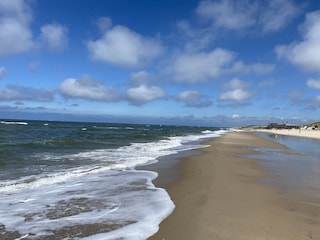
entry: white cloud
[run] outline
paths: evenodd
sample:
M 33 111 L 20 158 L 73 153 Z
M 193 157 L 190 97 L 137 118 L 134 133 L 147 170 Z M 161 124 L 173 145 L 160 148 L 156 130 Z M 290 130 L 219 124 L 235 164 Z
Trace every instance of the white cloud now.
M 216 36 L 213 31 L 210 30 L 205 28 L 192 27 L 188 21 L 184 20 L 180 21 L 178 21 L 176 25 L 178 31 L 178 35 L 175 37 L 184 44 L 185 51 L 189 52 L 193 52 L 200 51 L 207 48 L 209 46 L 213 43 L 216 37 Z
M 279 30 L 283 28 L 294 18 L 298 15 L 300 11 L 299 8 L 293 1 L 289 0 L 268 0 L 270 1 L 266 1 L 267 6 L 265 10 L 259 12 L 259 21 L 263 32 L 274 32 Z
M 227 87 L 226 88 L 234 90 L 239 89 L 245 88 L 249 86 L 250 84 L 247 82 L 241 80 L 237 78 L 234 78 L 223 86 Z
M 42 45 L 46 46 L 51 50 L 57 52 L 64 50 L 67 47 L 68 43 L 68 36 L 67 38 L 68 29 L 64 26 L 57 24 L 48 24 L 43 26 L 42 26 L 40 30 L 41 30 L 40 40 Z
M 260 63 L 248 64 L 243 63 L 241 60 L 235 62 L 235 54 L 232 52 L 221 48 L 217 48 L 209 52 L 186 53 L 177 56 L 172 66 L 173 70 L 174 77 L 175 81 L 189 83 L 193 84 L 201 82 L 205 82 L 214 78 L 216 78 L 223 74 L 236 72 L 245 73 L 265 74 L 273 71 L 275 66 L 272 64 L 264 64 Z
M 314 79 L 312 78 L 307 81 L 307 86 L 308 86 L 315 89 L 320 89 L 320 79 Z
M 114 90 L 107 88 L 100 83 L 88 77 L 84 77 L 79 79 L 71 78 L 65 79 L 60 85 L 60 90 L 63 96 L 70 98 L 75 98 L 91 100 L 96 101 L 107 101 L 105 102 L 113 101 L 117 101 L 118 99 L 118 95 Z
M 233 114 L 231 118 L 233 119 L 237 119 L 242 117 L 238 114 Z
M 32 31 L 31 26 L 33 18 L 30 6 L 34 1 L 32 0 L 0 0 L 0 30 L 0 55 L 7 55 L 23 53 L 34 49 L 37 45 L 41 45 L 43 47 L 47 47 L 51 50 L 56 51 L 62 51 L 67 45 L 67 28 L 57 24 L 50 24 L 42 26 L 40 30 L 41 34 L 37 39 L 40 41 L 35 41 Z
M 264 33 L 278 31 L 287 25 L 292 19 L 298 15 L 299 11 L 299 7 L 291 0 L 272 0 L 266 1 L 254 0 L 250 1 L 246 0 L 220 0 L 216 1 L 208 0 L 202 0 L 196 10 L 198 16 L 211 24 L 215 27 L 225 29 L 232 30 L 255 29 Z
M 136 72 L 130 74 L 130 77 L 132 81 L 135 85 L 138 85 L 147 84 L 152 77 L 151 74 L 146 71 L 142 70 L 144 71 L 140 71 Z
M 192 83 L 204 82 L 210 79 L 215 78 L 222 74 L 226 69 L 228 65 L 232 62 L 234 58 L 234 54 L 232 52 L 222 49 L 218 48 L 208 53 L 203 52 L 191 54 L 183 54 L 178 57 L 175 61 L 173 65 L 174 77 L 177 81 L 181 82 Z
M 188 101 L 193 100 L 200 97 L 202 95 L 197 91 L 193 91 L 189 90 L 191 91 L 185 91 L 179 94 L 177 98 L 180 101 Z
M 105 32 L 101 38 L 95 41 L 87 41 L 87 47 L 90 55 L 93 60 L 104 62 L 123 67 L 138 67 L 146 65 L 149 62 L 160 55 L 162 53 L 163 49 L 159 41 L 155 39 L 145 37 L 123 26 L 115 26 Z
M 8 100 L 10 101 L 15 100 L 24 101 L 22 100 L 28 101 L 32 101 L 49 102 L 54 100 L 54 92 L 52 91 L 44 90 L 30 87 L 26 87 L 14 85 L 10 85 L 5 89 L 1 89 L 0 92 L 0 100 Z
M 250 84 L 250 83 L 243 81 L 240 80 L 236 78 L 233 79 L 227 83 L 225 85 L 226 88 L 229 89 L 228 91 L 224 92 L 219 96 L 219 100 L 222 101 L 239 101 L 247 99 L 251 97 L 252 95 L 252 93 L 246 90 L 245 90 Z
M 177 97 L 177 101 L 184 102 L 187 107 L 196 107 L 198 108 L 203 107 L 207 107 L 211 105 L 212 105 L 212 101 L 206 96 L 202 95 L 201 93 L 197 91 L 189 90 L 190 91 L 185 91 L 180 93 Z
M 4 78 L 7 73 L 7 71 L 5 67 L 1 66 L 0 69 L 0 80 Z
M 146 85 L 144 84 L 140 85 L 141 86 L 131 88 L 127 90 L 127 97 L 129 101 L 136 105 L 141 105 L 155 100 L 164 98 L 166 95 L 164 91 L 160 88 L 155 86 L 149 87 Z
M 241 89 L 234 89 L 236 90 L 231 90 L 223 93 L 219 96 L 219 100 L 223 101 L 232 100 L 238 101 L 246 99 L 252 96 L 253 95 L 249 92 L 245 90 Z
M 258 63 L 250 64 L 246 64 L 241 61 L 238 61 L 234 63 L 230 71 L 233 72 L 253 73 L 258 74 L 264 74 L 272 72 L 274 70 L 275 66 L 274 64 L 268 64 Z
M 319 45 L 320 39 L 320 11 L 316 11 L 306 15 L 306 19 L 302 27 L 303 41 L 299 42 L 295 42 L 289 45 L 283 45 L 277 46 L 275 50 L 279 58 L 284 58 L 306 71 L 313 71 L 320 72 L 320 43 Z
M 254 15 L 256 11 L 256 4 L 252 4 L 248 1 L 244 1 L 222 0 L 218 1 L 204 0 L 199 3 L 198 7 L 195 12 L 201 17 L 206 20 L 211 21 L 214 26 L 233 30 L 234 29 L 242 29 L 250 27 L 254 25 L 255 23 Z
M 30 1 L 18 0 L 2 0 L 0 3 L 0 43 L 0 55 L 4 55 L 15 54 L 25 52 L 31 49 L 34 45 L 33 40 L 32 31 L 31 33 L 30 25 L 32 18 L 31 12 L 27 3 Z

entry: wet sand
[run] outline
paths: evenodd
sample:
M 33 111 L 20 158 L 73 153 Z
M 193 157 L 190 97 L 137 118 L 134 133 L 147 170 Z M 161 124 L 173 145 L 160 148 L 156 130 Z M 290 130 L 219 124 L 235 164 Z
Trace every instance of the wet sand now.
M 253 240 L 268 239 L 287 240 L 320 239 L 320 200 L 302 195 L 291 195 L 274 186 L 258 183 L 262 178 L 272 177 L 268 171 L 260 166 L 255 159 L 245 158 L 246 154 L 256 153 L 248 147 L 272 147 L 283 148 L 284 146 L 247 132 L 233 132 L 212 140 L 208 143 L 212 146 L 204 149 L 201 154 L 183 159 L 178 165 L 179 178 L 165 186 L 175 204 L 176 208 L 173 213 L 161 223 L 159 231 L 149 239 L 154 240 L 234 240 Z

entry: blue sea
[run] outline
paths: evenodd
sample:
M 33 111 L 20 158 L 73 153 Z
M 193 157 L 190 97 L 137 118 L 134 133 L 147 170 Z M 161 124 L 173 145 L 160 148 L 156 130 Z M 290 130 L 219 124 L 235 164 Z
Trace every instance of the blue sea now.
M 88 239 L 92 240 L 101 239 L 146 239 L 157 231 L 161 221 L 173 212 L 175 206 L 167 192 L 163 189 L 157 187 L 152 183 L 158 174 L 152 171 L 138 170 L 136 167 L 158 162 L 161 157 L 176 154 L 180 152 L 205 147 L 200 143 L 207 139 L 217 137 L 228 131 L 216 128 L 125 124 L 25 121 L 16 121 L 2 120 L 0 126 L 0 238 L 10 240 L 45 239 Z

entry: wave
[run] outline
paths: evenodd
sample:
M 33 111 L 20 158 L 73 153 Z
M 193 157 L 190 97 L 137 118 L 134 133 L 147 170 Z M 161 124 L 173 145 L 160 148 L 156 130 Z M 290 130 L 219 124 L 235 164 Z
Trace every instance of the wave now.
M 161 135 L 161 139 L 145 138 L 144 142 L 135 139 L 131 133 L 126 135 L 127 132 L 119 132 L 119 139 L 127 139 L 126 144 L 117 145 L 112 148 L 108 146 L 99 145 L 99 149 L 95 148 L 78 148 L 76 139 L 81 142 L 82 146 L 90 144 L 90 136 L 89 131 L 93 128 L 87 127 L 88 131 L 84 134 L 75 135 L 70 139 L 52 139 L 46 142 L 36 143 L 25 149 L 36 149 L 37 144 L 53 144 L 59 148 L 44 148 L 31 154 L 28 158 L 29 162 L 22 169 L 30 174 L 16 179 L 0 181 L 0 193 L 2 197 L 0 204 L 0 218 L 8 231 L 18 231 L 22 238 L 28 234 L 33 234 L 33 238 L 44 238 L 55 233 L 63 233 L 72 234 L 72 228 L 84 234 L 86 226 L 93 226 L 105 225 L 112 226 L 112 231 L 101 233 L 97 232 L 95 236 L 89 236 L 88 239 L 146 239 L 157 231 L 160 222 L 174 210 L 174 204 L 165 190 L 154 186 L 152 180 L 156 178 L 157 173 L 148 171 L 137 170 L 136 167 L 158 161 L 160 157 L 188 150 L 205 147 L 201 142 L 205 139 L 217 137 L 229 131 L 205 131 L 190 135 L 177 136 L 169 130 Z M 65 146 L 73 146 L 67 151 L 59 151 Z M 32 171 L 31 159 L 36 169 L 40 168 L 38 172 Z M 109 134 L 117 136 L 118 129 Z M 83 235 L 67 235 L 75 238 Z M 73 129 L 82 129 L 78 127 Z M 104 137 L 109 135 L 100 135 Z
M 12 125 L 28 125 L 28 123 L 26 122 L 16 122 L 6 121 L 2 121 L 0 122 L 1 124 Z

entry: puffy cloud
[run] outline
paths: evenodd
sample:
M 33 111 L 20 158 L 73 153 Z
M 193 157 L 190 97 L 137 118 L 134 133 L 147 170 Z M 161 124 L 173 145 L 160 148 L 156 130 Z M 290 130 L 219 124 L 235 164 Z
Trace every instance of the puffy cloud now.
M 312 78 L 307 81 L 307 86 L 308 86 L 315 89 L 320 89 L 320 79 L 314 79 Z
M 235 101 L 239 101 L 247 99 L 251 97 L 252 95 L 252 93 L 244 89 L 250 85 L 250 84 L 244 81 L 242 81 L 236 78 L 233 79 L 227 83 L 225 85 L 226 88 L 229 89 L 228 91 L 224 92 L 219 96 L 219 100 L 222 101 L 230 101 L 228 100 Z
M 222 49 L 218 48 L 208 53 L 203 52 L 190 54 L 183 54 L 179 56 L 175 61 L 173 65 L 174 78 L 180 82 L 193 83 L 191 84 L 208 81 L 209 79 L 217 77 L 223 73 L 228 65 L 232 62 L 235 56 L 232 52 Z
M 200 92 L 196 91 L 188 90 L 190 91 L 185 91 L 179 94 L 176 99 L 179 101 L 184 102 L 187 107 L 196 107 L 198 108 L 203 107 L 207 107 L 211 105 L 212 105 L 212 101 L 206 96 L 202 95 Z
M 1 66 L 0 69 L 0 80 L 4 78 L 7 73 L 7 71 L 5 67 Z
M 276 65 L 272 64 L 262 64 L 264 63 L 245 64 L 242 60 L 235 61 L 236 59 L 235 53 L 221 48 L 217 48 L 209 52 L 203 52 L 203 51 L 191 53 L 187 53 L 178 55 L 171 66 L 173 74 L 175 81 L 193 84 L 205 82 L 218 77 L 223 74 L 239 72 L 240 73 L 246 73 L 265 74 L 273 71 Z
M 136 105 L 141 105 L 155 100 L 164 98 L 166 95 L 164 91 L 160 88 L 155 86 L 149 87 L 146 85 L 144 84 L 140 85 L 141 86 L 131 88 L 127 90 L 127 97 L 129 101 Z
M 224 101 L 229 100 L 233 100 L 238 101 L 246 99 L 252 96 L 253 95 L 249 92 L 245 90 L 241 89 L 235 89 L 233 90 L 232 90 L 225 92 L 220 95 L 219 100 Z
M 30 87 L 26 87 L 14 85 L 10 85 L 5 89 L 1 89 L 0 92 L 0 100 L 6 100 L 4 101 L 10 100 L 8 101 L 16 100 L 20 101 L 24 100 L 28 101 L 32 101 L 49 102 L 54 100 L 54 92 Z
M 67 32 L 68 34 L 68 29 L 65 27 L 61 25 L 57 24 L 48 24 L 41 27 L 41 31 L 40 40 L 43 45 L 47 46 L 50 50 L 55 51 L 61 51 L 67 47 L 68 41 Z
M 160 43 L 155 39 L 145 37 L 123 26 L 115 26 L 105 32 L 101 38 L 95 41 L 88 41 L 86 45 L 88 49 L 90 55 L 93 60 L 104 62 L 119 66 L 126 67 L 138 67 L 144 65 L 161 54 L 163 49 Z
M 71 78 L 65 79 L 60 85 L 60 91 L 63 96 L 69 98 L 73 98 L 89 100 L 94 101 L 113 102 L 123 100 L 127 100 L 131 103 L 135 105 L 142 105 L 148 102 L 163 98 L 166 96 L 165 92 L 160 88 L 155 86 L 149 87 L 144 84 L 142 84 L 136 87 L 129 88 L 126 93 L 122 94 L 118 92 L 114 89 L 106 87 L 100 83 L 88 77 L 78 78 L 80 79 Z
M 289 45 L 283 45 L 277 46 L 275 50 L 279 58 L 284 58 L 306 71 L 313 71 L 320 72 L 320 44 L 319 46 L 320 38 L 320 11 L 316 11 L 306 15 L 306 19 L 302 27 L 303 41 L 299 42 L 295 42 Z
M 208 0 L 204 0 L 200 2 L 196 12 L 201 18 L 209 22 L 216 27 L 231 30 L 254 29 L 258 29 L 265 33 L 277 31 L 287 25 L 299 12 L 299 7 L 291 0 L 276 0 L 264 1 L 254 0 L 250 1 L 244 0 L 222 0 L 216 1 Z
M 107 88 L 100 83 L 87 77 L 84 77 L 79 79 L 71 78 L 65 79 L 60 85 L 60 90 L 62 95 L 69 98 L 74 98 L 85 99 L 95 101 L 107 101 L 105 102 L 113 101 L 117 101 L 119 96 L 118 95 L 114 90 Z
M 30 0 L 0 0 L 0 43 L 0 55 L 7 55 L 23 53 L 28 51 L 34 48 L 38 45 L 49 48 L 50 50 L 59 51 L 63 50 L 67 44 L 67 28 L 57 24 L 50 24 L 42 26 L 40 30 L 41 33 L 39 37 L 39 41 L 35 41 L 31 28 L 31 24 L 33 19 L 30 4 L 34 1 Z
M 2 0 L 0 3 L 0 43 L 0 55 L 4 55 L 15 54 L 25 52 L 29 50 L 33 47 L 33 38 L 31 30 L 30 25 L 32 18 L 31 12 L 27 3 L 30 1 L 18 0 Z

